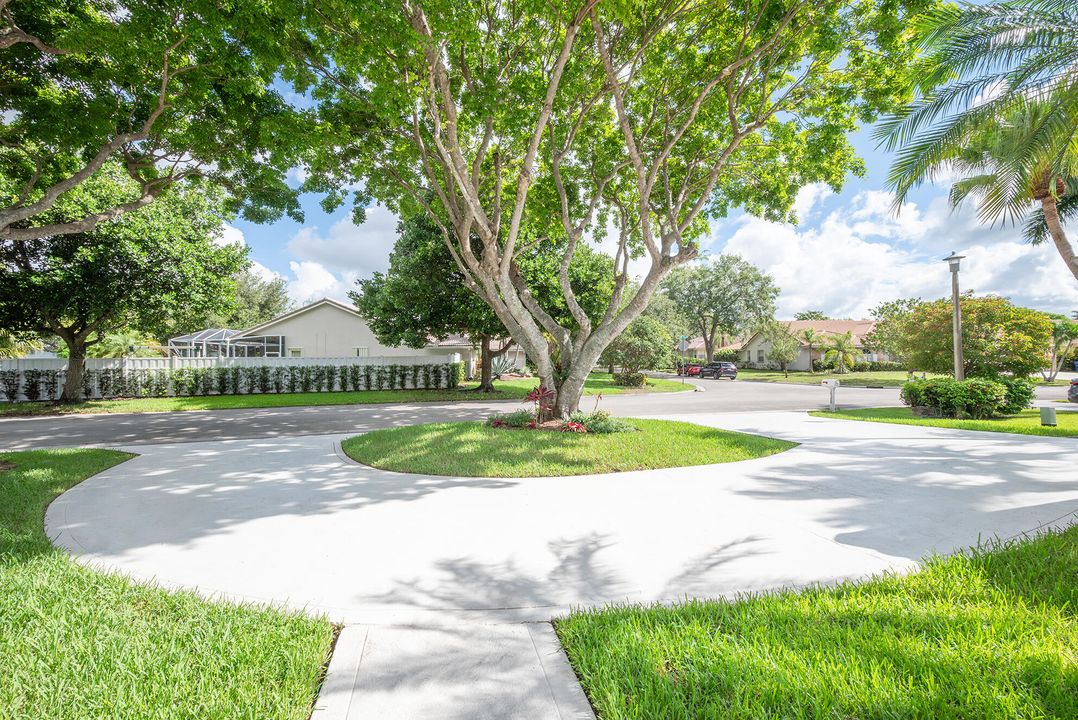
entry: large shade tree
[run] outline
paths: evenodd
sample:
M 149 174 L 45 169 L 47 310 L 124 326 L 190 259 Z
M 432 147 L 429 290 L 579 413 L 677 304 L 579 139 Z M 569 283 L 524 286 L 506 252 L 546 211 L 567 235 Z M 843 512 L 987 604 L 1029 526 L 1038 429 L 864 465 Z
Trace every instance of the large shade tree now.
M 732 337 L 761 326 L 774 317 L 779 289 L 770 276 L 736 255 L 722 255 L 712 262 L 692 265 L 674 270 L 665 281 L 666 293 L 678 306 L 692 325 L 694 332 L 702 336 L 708 362 L 714 357 L 717 335 Z
M 917 75 L 920 92 L 915 100 L 880 124 L 878 134 L 887 148 L 899 150 L 890 178 L 898 208 L 911 190 L 923 182 L 958 173 L 961 179 L 953 186 L 951 200 L 956 204 L 969 195 L 978 197 L 980 218 L 989 222 L 1027 219 L 1027 237 L 1036 244 L 1050 239 L 1072 274 L 1078 279 L 1078 254 L 1065 232 L 1064 219 L 1078 211 L 1078 148 L 1078 32 L 1078 5 L 1071 0 L 1016 0 L 992 4 L 945 4 L 920 19 L 914 28 L 926 55 Z
M 90 231 L 98 223 L 146 205 L 177 182 L 193 176 L 209 176 L 228 190 L 230 207 L 257 221 L 277 217 L 283 211 L 300 218 L 295 192 L 285 181 L 285 173 L 296 163 L 302 146 L 317 128 L 301 128 L 302 116 L 273 85 L 277 79 L 288 78 L 295 53 L 288 42 L 299 18 L 297 2 L 218 2 L 214 0 L 0 0 L 0 244 Z M 111 164 L 122 166 L 132 182 L 107 202 L 74 214 L 70 203 L 63 220 L 42 213 Z
M 68 365 L 61 400 L 69 402 L 81 399 L 85 361 L 89 348 L 111 333 L 152 328 L 172 318 L 196 318 L 227 310 L 234 288 L 234 277 L 246 263 L 246 249 L 217 243 L 222 231 L 221 199 L 197 186 L 181 185 L 153 204 L 106 223 L 100 223 L 90 232 L 27 240 L 15 240 L 0 248 L 0 326 L 58 336 L 67 347 Z M 100 178 L 80 188 L 80 193 L 111 192 L 112 185 L 132 182 L 118 170 L 105 180 Z M 49 212 L 56 223 L 77 215 L 82 203 L 63 216 L 66 203 L 60 203 Z
M 736 206 L 769 218 L 786 218 L 798 188 L 816 181 L 839 187 L 848 173 L 862 168 L 845 136 L 908 97 L 907 71 L 914 52 L 904 31 L 911 17 L 932 1 L 827 0 L 615 3 L 596 0 L 466 3 L 449 0 L 404 0 L 398 4 L 325 0 L 308 19 L 311 48 L 330 48 L 328 61 L 310 56 L 312 89 L 331 137 L 311 164 L 312 183 L 336 199 L 361 178 L 360 207 L 375 197 L 403 215 L 422 208 L 437 226 L 467 287 L 483 299 L 536 365 L 542 384 L 557 394 L 555 409 L 562 417 L 577 407 L 587 374 L 606 346 L 643 312 L 657 287 L 672 269 L 695 258 L 711 219 Z M 615 258 L 610 305 L 597 321 L 586 315 L 567 276 L 572 257 L 588 241 L 605 241 Z M 560 247 L 557 281 L 574 324 L 561 323 L 537 298 L 520 271 L 520 257 L 539 244 Z M 629 259 L 644 260 L 637 291 L 628 297 Z

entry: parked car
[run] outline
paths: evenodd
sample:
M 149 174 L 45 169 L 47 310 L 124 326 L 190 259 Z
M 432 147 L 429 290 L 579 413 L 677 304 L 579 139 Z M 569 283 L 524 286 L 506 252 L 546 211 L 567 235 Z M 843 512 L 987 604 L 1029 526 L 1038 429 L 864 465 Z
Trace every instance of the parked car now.
M 1078 379 L 1072 379 L 1069 386 L 1068 393 L 1068 400 L 1073 403 L 1078 403 Z
M 678 375 L 691 376 L 698 376 L 701 372 L 701 365 L 693 363 L 688 363 L 678 367 Z
M 731 362 L 712 362 L 700 369 L 699 374 L 701 378 L 708 377 L 712 377 L 716 379 L 724 378 L 736 379 L 738 371 L 737 367 Z

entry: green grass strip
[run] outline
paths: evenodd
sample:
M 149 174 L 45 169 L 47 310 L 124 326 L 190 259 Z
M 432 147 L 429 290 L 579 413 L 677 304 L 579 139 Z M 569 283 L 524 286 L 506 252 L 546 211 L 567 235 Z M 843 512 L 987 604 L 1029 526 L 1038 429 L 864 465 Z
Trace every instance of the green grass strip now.
M 42 526 L 45 507 L 55 496 L 83 480 L 132 456 L 111 450 L 71 449 L 0 454 L 0 718 L 71 719 L 239 718 L 254 720 L 306 720 L 312 710 L 333 636 L 333 626 L 326 620 L 275 610 L 206 601 L 189 592 L 168 592 L 81 566 L 48 542 Z
M 670 607 L 617 607 L 576 613 L 555 622 L 556 630 L 600 720 L 793 718 L 1027 720 L 1078 718 L 1078 526 L 1063 533 L 1043 535 L 1029 541 L 996 544 L 965 554 L 929 560 L 921 571 L 905 577 L 890 576 L 835 588 L 746 597 L 735 602 L 701 601 Z
M 816 417 L 956 429 L 1056 437 L 1078 437 L 1078 412 L 1064 411 L 1057 412 L 1057 423 L 1056 427 L 1040 425 L 1039 410 L 1026 410 L 1015 416 L 980 420 L 968 419 L 926 418 L 915 416 L 909 408 L 867 408 L 842 410 L 833 413 L 829 411 L 814 411 L 809 414 Z

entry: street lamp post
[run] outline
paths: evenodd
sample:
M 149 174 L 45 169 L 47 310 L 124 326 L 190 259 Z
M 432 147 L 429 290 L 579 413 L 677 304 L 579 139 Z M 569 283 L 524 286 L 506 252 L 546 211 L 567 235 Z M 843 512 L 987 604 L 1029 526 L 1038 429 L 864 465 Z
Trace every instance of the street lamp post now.
M 956 380 L 964 380 L 964 364 L 962 342 L 960 295 L 958 274 L 960 269 L 960 261 L 966 256 L 961 256 L 952 251 L 951 255 L 943 259 L 949 264 L 952 277 L 953 332 L 953 344 L 954 376 Z

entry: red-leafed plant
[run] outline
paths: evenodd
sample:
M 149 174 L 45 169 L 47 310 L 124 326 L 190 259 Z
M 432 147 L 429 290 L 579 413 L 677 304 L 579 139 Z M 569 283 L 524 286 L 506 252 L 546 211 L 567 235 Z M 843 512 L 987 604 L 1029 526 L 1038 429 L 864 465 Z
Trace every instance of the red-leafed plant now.
M 551 418 L 555 395 L 554 392 L 541 385 L 533 389 L 526 397 L 526 401 L 535 402 L 537 422 L 540 424 Z
M 561 431 L 564 432 L 587 433 L 588 431 L 584 425 L 578 422 L 568 421 L 561 427 Z
M 533 420 L 525 424 L 524 427 L 528 429 L 536 429 L 540 426 L 538 422 Z
M 506 425 L 505 421 L 500 419 L 495 419 L 490 422 L 490 426 L 494 428 L 498 428 L 505 427 Z

